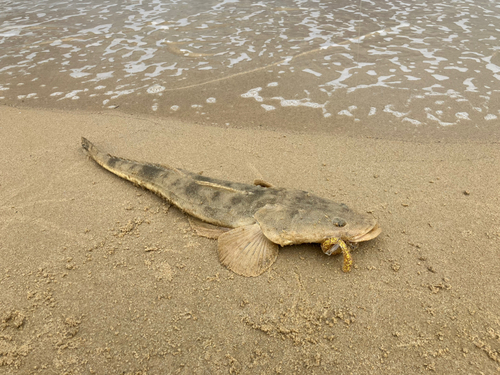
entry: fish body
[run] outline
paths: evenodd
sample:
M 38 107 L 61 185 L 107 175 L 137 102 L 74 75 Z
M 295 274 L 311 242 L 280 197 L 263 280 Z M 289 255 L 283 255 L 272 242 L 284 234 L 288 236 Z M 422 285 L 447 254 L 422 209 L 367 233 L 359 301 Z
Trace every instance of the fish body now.
M 277 257 L 279 246 L 306 243 L 324 243 L 323 251 L 328 254 L 340 247 L 346 260 L 347 247 L 344 242 L 360 242 L 374 238 L 381 232 L 376 220 L 369 215 L 356 213 L 346 206 L 304 191 L 274 187 L 268 184 L 251 185 L 212 178 L 184 170 L 163 165 L 138 162 L 110 155 L 101 151 L 86 139 L 82 137 L 82 146 L 95 161 L 104 168 L 119 176 L 156 193 L 188 214 L 211 226 L 200 224 L 193 225 L 199 234 L 219 239 L 218 251 L 221 262 L 236 273 L 246 276 L 257 276 L 269 268 Z

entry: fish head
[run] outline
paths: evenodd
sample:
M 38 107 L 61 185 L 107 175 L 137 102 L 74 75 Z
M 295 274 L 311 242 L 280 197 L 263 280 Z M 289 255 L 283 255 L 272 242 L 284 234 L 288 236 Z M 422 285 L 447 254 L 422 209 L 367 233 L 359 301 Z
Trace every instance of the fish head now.
M 266 237 L 272 241 L 283 246 L 304 243 L 322 243 L 326 240 L 333 237 L 342 239 L 343 241 L 355 243 L 369 240 L 378 236 L 381 232 L 376 219 L 370 215 L 357 213 L 348 208 L 345 204 L 340 204 L 330 201 L 324 204 L 295 207 L 289 207 L 279 204 L 267 205 L 258 211 L 254 216 Z

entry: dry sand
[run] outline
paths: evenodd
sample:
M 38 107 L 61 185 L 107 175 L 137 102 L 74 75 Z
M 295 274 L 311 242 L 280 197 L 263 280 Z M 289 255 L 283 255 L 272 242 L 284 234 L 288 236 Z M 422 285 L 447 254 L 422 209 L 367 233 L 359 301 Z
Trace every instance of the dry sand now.
M 500 372 L 500 227 L 499 176 L 500 154 L 498 142 L 426 143 L 280 131 L 207 127 L 165 119 L 145 118 L 119 113 L 64 112 L 2 107 L 0 113 L 0 374 L 198 374 L 389 373 L 488 374 Z M 246 278 L 233 274 L 218 263 L 215 241 L 198 237 L 190 229 L 186 215 L 153 195 L 103 170 L 88 158 L 79 145 L 82 134 L 110 153 L 134 159 L 168 164 L 220 178 L 243 182 L 260 178 L 280 186 L 303 189 L 345 203 L 360 211 L 373 212 L 384 231 L 377 239 L 363 244 L 353 253 L 355 265 L 350 275 L 341 272 L 342 257 L 326 257 L 316 245 L 284 247 L 272 269 L 258 278 Z

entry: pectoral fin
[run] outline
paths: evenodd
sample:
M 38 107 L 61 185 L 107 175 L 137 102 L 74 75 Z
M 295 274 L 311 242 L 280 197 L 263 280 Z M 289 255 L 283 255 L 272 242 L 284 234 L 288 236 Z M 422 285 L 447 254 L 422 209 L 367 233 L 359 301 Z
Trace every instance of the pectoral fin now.
M 220 262 L 229 269 L 238 274 L 243 276 L 252 277 L 258 276 L 270 268 L 277 258 L 279 246 L 265 237 L 257 223 L 252 225 L 244 226 L 233 229 L 219 236 L 218 241 L 218 252 Z

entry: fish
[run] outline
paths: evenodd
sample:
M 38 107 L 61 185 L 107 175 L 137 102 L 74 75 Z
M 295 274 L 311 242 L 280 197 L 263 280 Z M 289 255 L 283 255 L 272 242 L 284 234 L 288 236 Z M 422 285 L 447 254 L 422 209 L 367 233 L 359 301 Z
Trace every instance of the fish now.
M 257 180 L 252 184 L 239 183 L 208 177 L 201 174 L 160 164 L 140 162 L 111 155 L 100 150 L 86 138 L 82 137 L 81 144 L 91 158 L 103 168 L 137 185 L 155 193 L 188 214 L 191 226 L 198 235 L 218 240 L 217 249 L 220 263 L 237 274 L 248 277 L 256 277 L 268 270 L 276 261 L 280 247 L 306 243 L 318 243 L 326 255 L 343 254 L 343 272 L 350 272 L 353 263 L 349 246 L 376 238 L 382 232 L 376 220 L 372 215 L 355 212 L 345 204 L 317 196 L 306 191 L 277 187 L 262 180 Z

